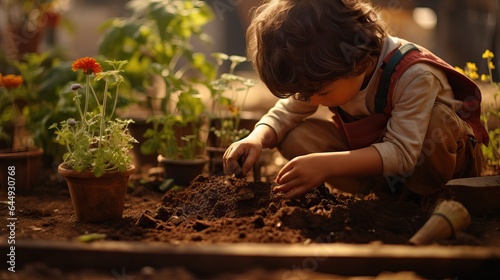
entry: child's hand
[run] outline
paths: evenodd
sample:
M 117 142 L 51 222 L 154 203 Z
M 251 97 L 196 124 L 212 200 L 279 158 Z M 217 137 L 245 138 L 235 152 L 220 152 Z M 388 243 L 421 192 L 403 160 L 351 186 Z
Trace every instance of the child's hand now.
M 261 154 L 262 150 L 262 145 L 258 141 L 254 141 L 250 138 L 246 138 L 232 144 L 226 151 L 223 157 L 224 169 L 225 173 L 231 175 L 235 175 L 238 177 L 244 177 L 252 168 L 254 164 L 259 158 Z
M 324 162 L 324 160 L 316 154 L 311 154 L 294 158 L 283 167 L 277 175 L 276 182 L 280 185 L 274 188 L 274 192 L 281 192 L 285 193 L 285 198 L 290 198 L 300 196 L 312 189 L 322 184 L 326 179 L 325 175 L 326 173 L 325 167 L 328 168 L 328 163 Z

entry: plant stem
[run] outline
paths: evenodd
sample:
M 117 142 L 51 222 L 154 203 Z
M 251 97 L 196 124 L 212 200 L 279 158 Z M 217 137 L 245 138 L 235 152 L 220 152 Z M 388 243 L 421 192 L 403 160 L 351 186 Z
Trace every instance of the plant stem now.
M 490 66 L 491 62 L 491 58 L 488 57 L 487 59 L 487 63 L 490 80 L 490 83 L 493 87 L 494 85 L 492 73 L 492 70 Z
M 495 84 L 493 81 L 492 69 L 490 66 L 492 58 L 488 57 L 487 62 L 489 74 L 490 80 L 490 84 L 493 86 L 495 86 Z M 498 113 L 499 109 L 497 101 L 496 96 L 494 96 L 494 108 Z M 497 114 L 497 119 L 496 117 L 497 123 L 497 127 L 499 127 L 500 129 L 500 118 Z M 496 87 L 498 91 L 499 86 L 497 84 Z
M 182 57 L 182 53 L 180 52 L 176 52 L 172 57 L 169 63 L 168 64 L 168 70 L 172 72 L 170 73 L 173 73 L 177 64 L 181 58 Z
M 95 92 L 94 88 L 90 86 L 90 88 L 92 91 L 94 97 L 96 101 L 98 106 L 100 105 L 100 103 L 96 93 Z
M 241 119 L 241 113 L 244 107 L 250 88 L 251 87 L 247 86 L 246 89 L 244 97 L 242 102 L 241 109 L 242 110 L 238 111 L 238 115 L 236 117 L 235 129 L 238 130 L 239 128 L 240 123 Z
M 116 86 L 116 91 L 115 98 L 112 110 L 110 115 L 109 118 L 110 119 L 112 118 L 116 109 L 117 103 L 119 92 L 119 85 Z
M 187 64 L 183 66 L 180 69 L 175 72 L 174 77 L 174 78 L 179 79 L 181 79 L 188 70 L 190 70 L 191 66 Z
M 18 115 L 18 111 L 15 102 L 15 100 L 13 92 L 11 92 L 10 96 L 12 97 L 10 101 L 11 101 L 12 107 L 12 115 L 14 130 L 11 141 L 11 147 L 10 147 L 13 151 L 16 147 L 17 149 L 16 137 L 19 137 L 19 132 L 17 123 Z
M 82 116 L 82 120 L 83 128 L 87 127 L 85 126 L 87 125 L 85 116 L 87 115 L 88 109 L 89 87 L 90 89 L 90 75 L 86 75 L 86 82 L 85 95 L 84 112 Z M 78 108 L 80 112 L 82 115 L 80 106 L 78 106 Z
M 85 117 L 86 114 L 83 113 L 81 109 L 81 104 L 79 96 L 78 98 L 75 98 L 75 104 L 77 108 L 81 118 L 82 124 L 82 129 L 84 129 L 86 127 L 87 121 Z
M 99 140 L 98 147 L 100 151 L 102 139 L 104 133 L 105 119 L 106 105 L 108 86 L 108 81 L 106 80 L 105 84 L 103 100 L 103 103 L 101 107 L 100 126 L 99 136 Z

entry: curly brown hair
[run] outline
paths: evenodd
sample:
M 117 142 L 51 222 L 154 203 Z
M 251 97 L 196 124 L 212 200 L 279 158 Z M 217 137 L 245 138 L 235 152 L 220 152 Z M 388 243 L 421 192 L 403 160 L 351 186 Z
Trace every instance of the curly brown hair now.
M 356 0 L 267 0 L 254 10 L 252 21 L 247 31 L 247 53 L 261 79 L 275 96 L 282 98 L 288 97 L 297 92 L 306 97 L 312 95 L 337 79 L 361 73 L 372 60 L 368 58 L 380 55 L 384 37 L 388 37 L 385 28 L 371 4 Z

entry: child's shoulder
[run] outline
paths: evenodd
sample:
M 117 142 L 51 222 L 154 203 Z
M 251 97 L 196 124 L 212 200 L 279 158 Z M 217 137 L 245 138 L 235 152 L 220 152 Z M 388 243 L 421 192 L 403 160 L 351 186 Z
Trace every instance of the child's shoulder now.
M 434 75 L 444 75 L 444 71 L 440 66 L 434 65 L 424 61 L 420 62 L 416 62 L 410 66 L 409 66 L 407 70 L 402 73 L 401 77 L 406 76 L 412 76 L 414 77 L 428 73 Z
M 446 63 L 440 63 L 441 59 L 428 51 L 428 50 L 419 45 L 397 37 L 389 36 L 385 41 L 383 49 L 381 53 L 381 59 L 384 64 L 380 66 L 387 71 L 388 64 L 396 63 L 391 73 L 390 72 L 392 82 L 396 82 L 400 80 L 405 80 L 412 81 L 423 75 L 431 75 L 436 76 L 439 80 L 446 77 L 443 66 Z M 388 62 L 396 56 L 396 51 L 400 50 L 406 48 L 405 55 L 399 54 L 401 57 L 395 61 Z

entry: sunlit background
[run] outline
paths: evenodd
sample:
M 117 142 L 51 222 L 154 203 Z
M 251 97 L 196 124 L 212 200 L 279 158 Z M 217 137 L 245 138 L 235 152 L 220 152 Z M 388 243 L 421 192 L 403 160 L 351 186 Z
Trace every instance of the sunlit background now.
M 390 28 L 393 35 L 398 36 L 422 45 L 433 51 L 453 65 L 462 65 L 467 61 L 481 61 L 480 55 L 486 49 L 499 50 L 499 24 L 497 20 L 499 13 L 498 0 L 374 0 L 373 3 L 381 9 L 383 17 Z M 45 32 L 40 51 L 50 48 L 60 48 L 62 54 L 69 59 L 85 55 L 93 55 L 97 53 L 96 46 L 100 36 L 99 26 L 109 18 L 129 15 L 125 5 L 128 0 L 59 0 L 58 6 L 61 19 L 54 28 L 54 33 Z M 213 50 L 243 55 L 245 51 L 244 32 L 248 23 L 248 11 L 254 6 L 258 4 L 259 0 L 207 0 L 217 17 L 207 26 L 207 30 L 213 38 Z M 3 5 L 0 22 L 4 33 L 10 14 Z M 0 55 L 8 56 L 9 47 L 5 39 L 5 33 L 0 37 L 3 46 Z M 1 0 L 0 2 L 15 2 L 18 0 Z

